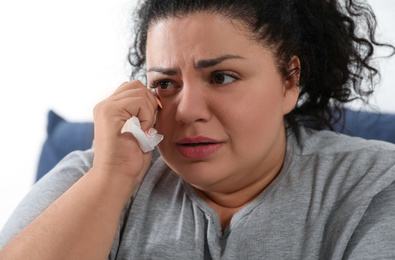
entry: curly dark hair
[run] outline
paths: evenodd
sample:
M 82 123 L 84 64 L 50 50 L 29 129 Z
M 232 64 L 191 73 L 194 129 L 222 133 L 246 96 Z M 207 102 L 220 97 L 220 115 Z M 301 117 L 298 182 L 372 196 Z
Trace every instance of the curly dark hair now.
M 375 37 L 376 23 L 376 18 L 371 8 L 368 4 L 353 0 L 345 0 L 341 2 L 337 0 L 185 0 L 143 0 L 137 11 L 135 25 L 136 31 L 134 41 L 129 53 L 129 62 L 133 67 L 132 78 L 145 77 L 146 48 L 147 34 L 150 25 L 161 19 L 180 17 L 196 12 L 205 11 L 224 16 L 229 19 L 237 19 L 246 25 L 250 30 L 255 40 L 272 49 L 277 58 L 279 72 L 284 76 L 289 76 L 288 65 L 292 57 L 297 56 L 301 61 L 300 80 L 300 95 L 298 103 L 294 110 L 285 117 L 290 125 L 295 125 L 299 119 L 314 121 L 314 127 L 320 129 L 326 127 L 332 129 L 332 125 L 341 119 L 344 104 L 356 99 L 367 101 L 380 77 L 378 69 L 372 64 L 375 47 L 386 47 L 391 50 L 390 57 L 395 53 L 395 49 L 392 45 L 378 42 Z

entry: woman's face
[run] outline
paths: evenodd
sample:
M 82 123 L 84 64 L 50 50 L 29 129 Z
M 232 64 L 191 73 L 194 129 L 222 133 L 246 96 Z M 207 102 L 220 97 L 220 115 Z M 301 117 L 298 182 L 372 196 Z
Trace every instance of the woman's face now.
M 163 106 L 158 115 L 156 125 L 157 131 L 165 136 L 158 148 L 167 164 L 177 173 L 194 186 L 204 191 L 221 191 L 230 192 L 251 184 L 279 171 L 282 165 L 285 153 L 286 140 L 283 116 L 292 110 L 298 97 L 298 90 L 280 75 L 276 68 L 275 59 L 271 51 L 251 39 L 238 21 L 230 21 L 220 16 L 207 13 L 199 13 L 176 19 L 164 19 L 153 24 L 148 32 L 147 47 L 147 74 L 149 87 L 155 88 Z

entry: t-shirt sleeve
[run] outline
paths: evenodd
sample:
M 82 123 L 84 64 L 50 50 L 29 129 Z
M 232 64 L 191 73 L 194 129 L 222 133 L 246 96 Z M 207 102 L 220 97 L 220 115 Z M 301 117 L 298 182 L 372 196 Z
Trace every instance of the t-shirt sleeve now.
M 392 184 L 378 194 L 373 198 L 364 215 L 358 225 L 348 245 L 344 259 L 395 259 L 395 181 Z
M 67 156 L 56 166 L 33 186 L 32 188 L 14 211 L 0 233 L 0 249 L 4 247 L 9 241 L 19 233 L 38 216 L 50 205 L 84 175 L 91 167 L 93 156 L 93 150 L 89 150 L 84 152 L 79 151 L 71 153 Z

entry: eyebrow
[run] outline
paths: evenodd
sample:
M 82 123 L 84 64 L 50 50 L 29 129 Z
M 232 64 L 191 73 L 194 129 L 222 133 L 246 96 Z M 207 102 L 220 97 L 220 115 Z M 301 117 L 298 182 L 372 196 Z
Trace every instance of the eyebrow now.
M 200 69 L 212 67 L 230 59 L 245 59 L 244 57 L 236 55 L 225 55 L 216 58 L 196 61 L 195 68 Z M 156 72 L 167 75 L 171 76 L 179 73 L 178 69 L 167 68 L 159 67 L 152 67 L 147 70 L 147 72 Z
M 167 75 L 171 76 L 174 75 L 178 74 L 179 71 L 176 69 L 170 69 L 159 67 L 152 67 L 148 69 L 147 72 L 156 72 Z
M 225 60 L 234 59 L 245 59 L 244 57 L 236 55 L 226 55 L 215 58 L 204 60 L 197 61 L 196 65 L 195 66 L 197 69 L 208 68 L 219 64 L 225 61 Z

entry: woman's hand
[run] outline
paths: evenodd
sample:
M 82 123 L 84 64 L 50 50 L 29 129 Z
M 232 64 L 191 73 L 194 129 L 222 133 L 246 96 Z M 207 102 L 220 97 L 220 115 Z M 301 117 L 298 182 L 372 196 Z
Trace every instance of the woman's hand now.
M 129 133 L 121 134 L 122 125 L 132 116 L 137 116 L 141 123 L 143 131 L 150 129 L 154 122 L 154 116 L 158 105 L 154 95 L 139 81 L 123 83 L 111 96 L 97 105 L 94 110 L 95 132 L 95 156 L 92 168 L 15 237 L 0 252 L 0 259 L 59 259 L 60 255 L 64 259 L 107 259 L 111 249 L 117 229 L 122 210 L 149 167 L 152 153 L 143 153 L 140 149 L 136 139 Z
M 133 116 L 139 117 L 142 129 L 144 132 L 148 130 L 153 126 L 155 113 L 158 108 L 158 105 L 154 95 L 139 81 L 134 81 L 124 83 L 108 98 L 98 104 L 94 110 L 94 134 L 95 156 L 93 166 L 94 171 L 113 175 L 114 178 L 119 175 L 131 177 L 139 183 L 147 170 L 151 160 L 152 152 L 144 153 L 140 149 L 137 141 L 132 134 L 128 133 L 121 134 L 121 130 L 126 121 Z

